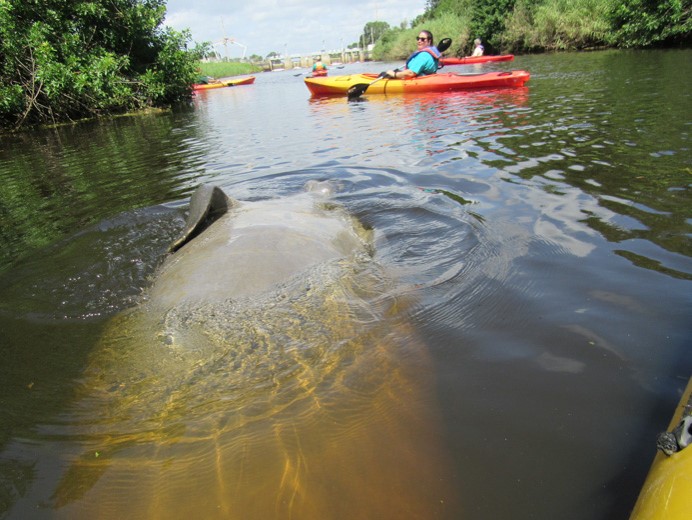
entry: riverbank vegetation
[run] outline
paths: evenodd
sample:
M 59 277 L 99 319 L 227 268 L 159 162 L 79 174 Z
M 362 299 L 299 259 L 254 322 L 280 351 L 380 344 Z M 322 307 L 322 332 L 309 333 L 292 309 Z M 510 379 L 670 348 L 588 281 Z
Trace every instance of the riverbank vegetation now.
M 0 128 L 7 129 L 64 122 L 154 107 L 165 107 L 191 98 L 191 85 L 202 75 L 222 77 L 255 72 L 258 68 L 246 63 L 201 63 L 201 59 L 210 53 L 210 43 L 192 44 L 189 31 L 178 32 L 163 26 L 167 0 L 0 0 Z M 415 48 L 415 36 L 422 27 L 431 30 L 438 38 L 452 37 L 453 44 L 448 54 L 468 55 L 475 37 L 483 40 L 487 54 L 586 49 L 598 47 L 639 47 L 689 45 L 692 32 L 690 0 L 459 0 L 427 0 L 426 12 L 409 24 L 405 21 L 393 29 L 385 22 L 368 22 L 357 45 L 364 46 L 374 42 L 373 58 L 378 60 L 403 59 Z
M 191 40 L 190 34 L 162 27 L 166 9 L 165 0 L 110 0 L 106 2 L 87 0 L 0 0 L 0 127 L 11 128 L 55 123 L 146 108 L 167 106 L 190 97 L 191 84 L 197 78 L 199 53 L 187 47 Z
M 198 65 L 199 71 L 202 75 L 217 78 L 221 78 L 233 76 L 249 74 L 262 71 L 260 66 L 245 62 L 223 62 L 199 62 Z
M 618 0 L 428 0 L 425 13 L 408 24 L 403 23 L 398 27 L 379 29 L 379 38 L 373 50 L 373 58 L 380 60 L 404 59 L 415 47 L 415 36 L 422 29 L 431 30 L 438 40 L 450 36 L 454 42 L 448 53 L 462 56 L 471 54 L 474 39 L 481 38 L 488 54 L 575 50 L 612 47 L 619 48 L 689 45 L 692 37 L 692 8 L 689 0 L 629 0 L 625 2 Z M 369 36 L 367 24 L 361 41 Z

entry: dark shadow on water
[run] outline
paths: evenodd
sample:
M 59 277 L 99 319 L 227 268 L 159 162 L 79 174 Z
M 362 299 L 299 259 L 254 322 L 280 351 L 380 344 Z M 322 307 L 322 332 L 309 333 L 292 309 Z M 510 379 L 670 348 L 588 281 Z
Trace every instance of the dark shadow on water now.
M 171 240 L 183 226 L 182 212 L 158 206 L 125 213 L 86 229 L 34 253 L 0 275 L 0 327 L 3 337 L 0 343 L 0 400 L 0 516 L 5 516 L 32 486 L 41 457 L 31 446 L 59 436 L 61 416 L 73 398 L 89 356 L 110 317 L 127 307 L 136 304 Z

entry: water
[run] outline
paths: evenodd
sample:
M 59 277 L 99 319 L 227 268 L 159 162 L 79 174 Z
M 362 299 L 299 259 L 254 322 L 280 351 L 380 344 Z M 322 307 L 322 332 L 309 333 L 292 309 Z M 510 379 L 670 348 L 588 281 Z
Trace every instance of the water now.
M 189 108 L 89 123 L 3 138 L 0 144 L 0 318 L 2 363 L 0 381 L 0 517 L 9 519 L 67 517 L 109 480 L 93 476 L 82 491 L 65 490 L 61 483 L 89 440 L 79 428 L 92 421 L 77 414 L 100 343 L 115 315 L 138 304 L 182 226 L 188 197 L 200 182 L 214 182 L 240 201 L 295 195 L 308 180 L 333 180 L 339 188 L 334 199 L 376 232 L 376 260 L 396 283 L 388 292 L 409 302 L 396 323 L 398 338 L 418 336 L 422 347 L 416 351 L 406 341 L 402 364 L 421 361 L 420 380 L 432 382 L 433 394 L 416 402 L 438 411 L 435 446 L 451 469 L 447 474 L 455 498 L 441 515 L 451 518 L 627 518 L 653 457 L 655 434 L 665 428 L 691 372 L 690 151 L 690 51 L 669 50 L 520 56 L 512 63 L 476 66 L 480 70 L 528 69 L 533 75 L 526 88 L 437 95 L 370 97 L 351 103 L 342 98 L 310 99 L 297 70 L 260 74 L 254 85 L 201 93 Z M 420 430 L 402 428 L 394 436 L 422 447 L 429 443 Z M 385 70 L 386 64 L 353 64 L 338 72 Z M 391 431 L 373 429 L 381 435 L 372 443 L 397 446 Z M 191 449 L 175 456 L 203 460 L 206 455 Z M 398 366 L 384 365 L 378 374 L 384 382 Z M 342 484 L 359 478 L 344 468 Z M 111 364 L 95 366 L 108 375 Z M 231 438 L 223 428 L 217 440 Z M 395 410 L 397 400 L 381 403 Z

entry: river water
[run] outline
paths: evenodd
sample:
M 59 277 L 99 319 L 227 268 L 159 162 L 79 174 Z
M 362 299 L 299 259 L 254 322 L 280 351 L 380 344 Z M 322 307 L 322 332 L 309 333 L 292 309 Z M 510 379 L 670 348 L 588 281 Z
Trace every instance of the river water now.
M 525 88 L 427 95 L 367 96 L 351 103 L 342 98 L 311 99 L 298 70 L 258 74 L 255 84 L 200 93 L 189 107 L 1 137 L 0 146 L 0 353 L 0 517 L 11 519 L 69 517 L 73 504 L 88 500 L 97 475 L 78 491 L 60 488 L 86 434 L 75 428 L 75 396 L 86 383 L 84 374 L 96 344 L 115 314 L 137 305 L 183 223 L 189 195 L 199 183 L 215 183 L 238 200 L 261 200 L 298 193 L 308 180 L 331 180 L 337 187 L 335 200 L 377 233 L 375 257 L 412 301 L 405 318 L 429 353 L 441 434 L 433 440 L 413 437 L 420 446 L 435 441 L 449 466 L 454 499 L 441 515 L 447 518 L 627 519 L 655 452 L 655 434 L 665 428 L 692 371 L 692 229 L 690 133 L 692 129 L 692 52 L 683 49 L 639 52 L 609 51 L 515 57 L 515 62 L 448 68 L 462 71 L 524 69 L 533 75 Z M 330 74 L 385 70 L 390 64 L 350 64 Z

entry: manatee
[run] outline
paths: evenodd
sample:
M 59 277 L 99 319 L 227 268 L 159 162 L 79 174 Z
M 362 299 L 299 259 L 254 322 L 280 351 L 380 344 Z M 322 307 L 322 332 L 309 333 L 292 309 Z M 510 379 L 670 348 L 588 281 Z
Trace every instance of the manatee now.
M 195 191 L 191 198 L 188 216 L 185 227 L 180 237 L 171 244 L 168 252 L 174 252 L 187 243 L 200 233 L 221 216 L 227 212 L 233 203 L 222 190 L 218 186 L 206 185 L 200 185 Z
M 192 196 L 189 220 L 140 305 L 113 318 L 91 356 L 65 426 L 78 445 L 62 451 L 72 453 L 49 501 L 57 516 L 68 518 L 182 518 L 266 519 L 453 518 L 457 509 L 449 457 L 444 451 L 430 355 L 405 317 L 411 302 L 393 290 L 393 281 L 376 259 L 372 232 L 330 199 L 330 184 L 313 184 L 305 192 L 282 198 L 249 202 L 232 200 L 217 187 L 203 186 Z

